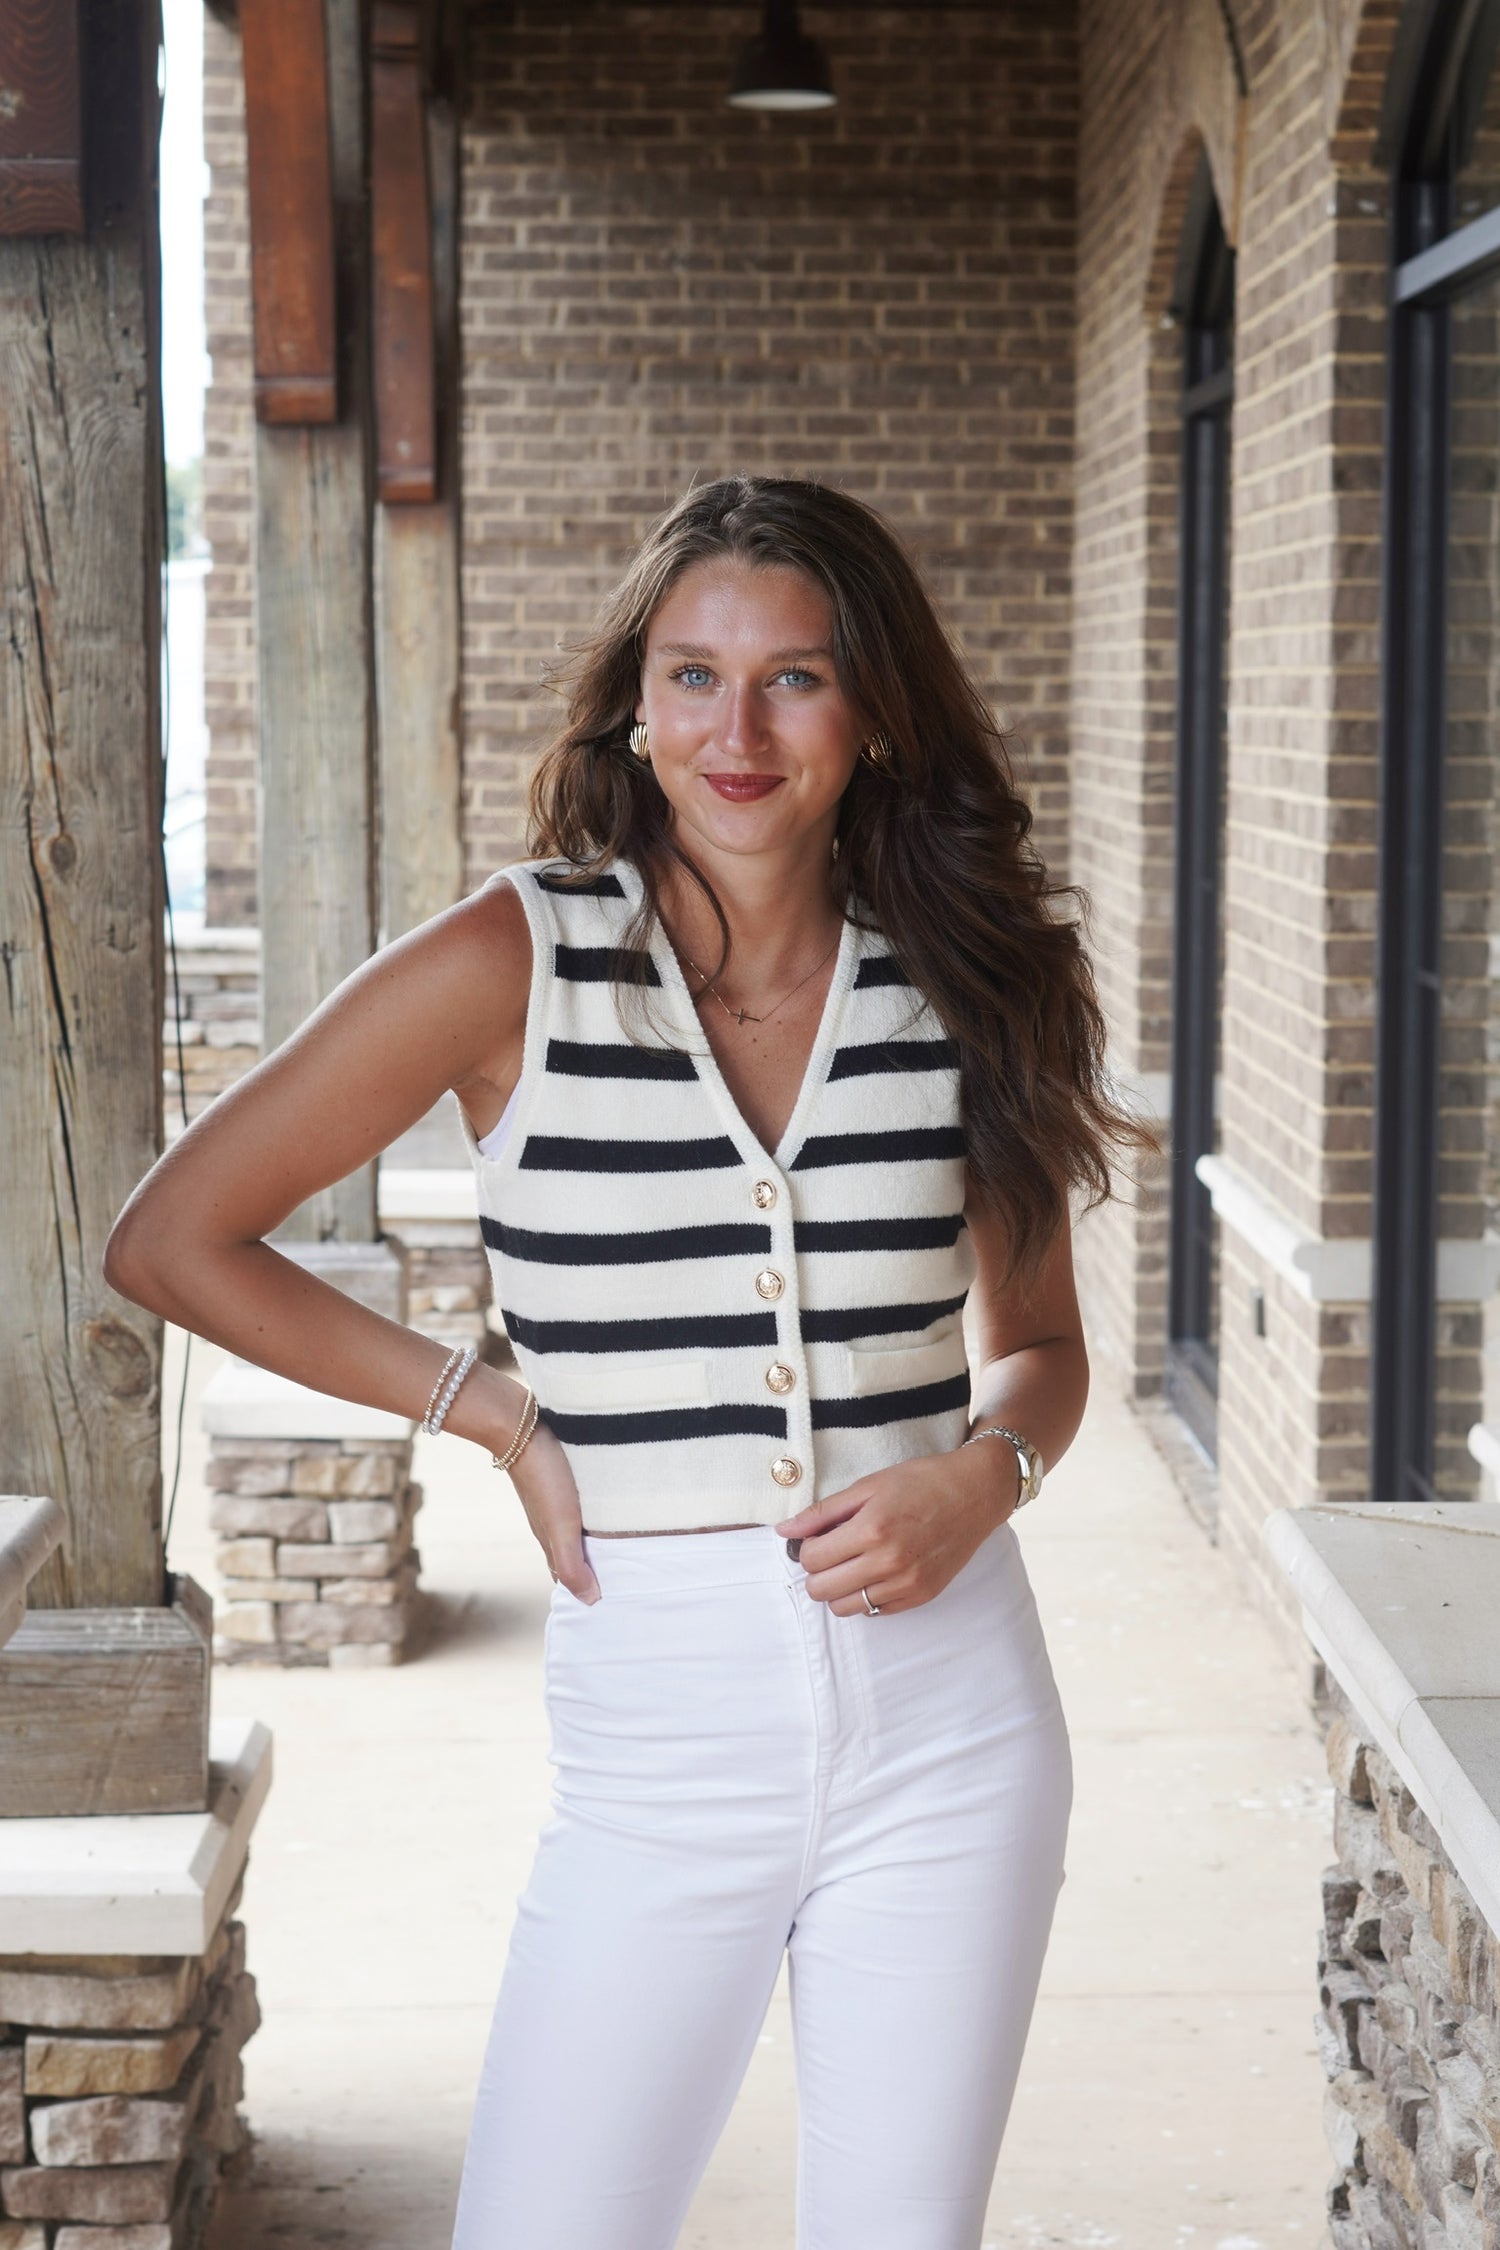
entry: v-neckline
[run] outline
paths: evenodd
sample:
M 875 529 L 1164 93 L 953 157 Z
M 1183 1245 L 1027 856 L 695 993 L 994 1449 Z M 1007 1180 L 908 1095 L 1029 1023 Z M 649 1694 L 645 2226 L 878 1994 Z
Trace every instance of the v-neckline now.
M 679 1021 L 689 1023 L 698 1043 L 692 1050 L 700 1074 L 721 1111 L 735 1143 L 748 1165 L 786 1172 L 801 1147 L 810 1114 L 822 1091 L 860 954 L 861 934 L 857 923 L 846 918 L 840 934 L 838 951 L 819 1021 L 791 1113 L 774 1151 L 767 1149 L 748 1122 L 730 1090 L 692 1000 L 677 955 L 658 916 L 650 936 L 650 952 Z M 638 871 L 630 861 L 616 863 L 628 872 L 634 907 L 640 905 L 645 891 Z

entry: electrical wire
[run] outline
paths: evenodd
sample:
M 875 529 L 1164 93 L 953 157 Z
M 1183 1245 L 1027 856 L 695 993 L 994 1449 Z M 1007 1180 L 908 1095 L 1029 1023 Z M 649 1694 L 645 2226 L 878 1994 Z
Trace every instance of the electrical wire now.
M 170 646 L 170 585 L 169 518 L 165 432 L 159 422 L 159 519 L 161 535 L 161 634 L 159 656 L 162 708 L 158 842 L 172 988 L 172 1004 L 181 1127 L 189 1123 L 186 1093 L 182 999 L 166 831 L 172 718 Z M 193 1338 L 190 1331 L 184 1331 L 184 1355 L 175 1422 L 175 1451 L 163 1529 L 163 1559 L 170 1540 L 183 1462 L 185 1419 Z M 164 115 L 167 63 L 165 38 L 160 45 L 159 88 L 161 111 Z M 157 327 L 160 336 L 160 281 L 158 277 Z

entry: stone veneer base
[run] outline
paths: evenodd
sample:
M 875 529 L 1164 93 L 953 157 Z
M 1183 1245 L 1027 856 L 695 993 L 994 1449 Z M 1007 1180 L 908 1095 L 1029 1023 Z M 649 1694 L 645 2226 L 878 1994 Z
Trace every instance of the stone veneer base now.
M 243 2092 L 242 2049 L 260 2022 L 253 1977 L 246 1971 L 244 1925 L 226 1914 L 202 1956 L 0 1956 L 0 2250 L 198 2250 L 221 2178 L 249 2143 L 237 2106 Z
M 1325 1873 L 1317 2037 L 1329 2083 L 1324 2122 L 1337 2170 L 1328 2196 L 1333 2250 L 1500 2250 L 1500 1946 L 1414 1797 L 1383 1753 L 1363 1738 L 1359 1719 L 1335 1683 L 1327 1752 L 1335 1789 L 1335 1865 Z
M 209 1456 L 210 1514 L 221 1581 L 214 1648 L 217 1660 L 293 1666 L 394 1665 L 406 1654 L 418 1615 L 420 1558 L 412 1539 L 423 1489 L 410 1478 L 412 1451 L 410 1440 L 295 1441 L 213 1438 Z
M 235 1918 L 252 1830 L 270 1780 L 271 1742 L 266 1728 L 254 1720 L 220 1719 L 211 1729 L 212 1799 L 207 1813 L 28 1819 L 0 1824 L 0 2067 L 0 2250 L 199 2250 L 217 2188 L 248 2142 L 237 2108 L 242 2092 L 241 2052 L 260 2021 L 253 1979 L 246 1969 L 244 1926 Z
M 423 1493 L 411 1476 L 413 1423 L 401 1417 L 332 1398 L 235 1361 L 220 1371 L 203 1395 L 203 1424 L 211 1442 L 207 1476 L 221 1590 L 216 1609 L 215 1657 L 222 1661 L 290 1667 L 392 1665 L 409 1653 L 420 1613 L 419 1566 L 412 1531 Z
M 1487 1502 L 1279 1511 L 1265 1525 L 1264 1546 L 1299 1598 L 1305 1630 L 1327 1665 L 1328 1763 L 1335 1786 L 1335 1864 L 1324 1876 L 1317 2035 L 1329 2083 L 1324 2117 L 1337 2171 L 1328 2198 L 1333 2250 L 1500 2250 L 1500 1633 L 1500 1506 Z

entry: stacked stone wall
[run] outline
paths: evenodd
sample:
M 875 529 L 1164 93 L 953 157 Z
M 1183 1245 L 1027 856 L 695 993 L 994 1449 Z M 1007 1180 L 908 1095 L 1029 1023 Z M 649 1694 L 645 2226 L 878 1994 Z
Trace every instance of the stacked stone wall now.
M 1328 1735 L 1329 1769 L 1335 1784 L 1335 1864 L 1324 1877 L 1318 2039 L 1329 2083 L 1324 2119 L 1336 2169 L 1328 2198 L 1333 2250 L 1500 2250 L 1500 1937 L 1485 1922 L 1429 1821 L 1387 1759 L 1361 1736 L 1359 1721 L 1334 1689 L 1335 1713 Z
M 260 2022 L 254 1980 L 245 1967 L 245 1934 L 231 1904 L 206 1954 L 181 1958 L 0 1956 L 0 2250 L 199 2250 L 220 2178 L 247 2145 L 248 2134 L 236 2107 L 243 2093 L 241 2050 Z
M 493 1301 L 492 1278 L 477 1222 L 430 1222 L 401 1218 L 387 1223 L 385 1231 L 400 1241 L 406 1253 L 409 1325 L 445 1345 L 471 1344 L 479 1349 L 490 1338 L 489 1309 Z
M 169 960 L 163 1040 L 164 1113 L 168 1139 L 173 1138 L 183 1125 L 183 1088 L 188 1123 L 198 1116 L 217 1095 L 244 1075 L 259 1059 L 261 1043 L 258 948 L 244 943 L 240 932 L 234 933 L 238 943 L 178 941 L 175 982 Z
M 419 1557 L 412 1540 L 423 1489 L 410 1478 L 412 1450 L 410 1440 L 272 1440 L 213 1438 L 207 1470 L 221 1590 L 216 1609 L 215 1655 L 222 1661 L 334 1668 L 397 1664 L 409 1652 L 419 1617 Z

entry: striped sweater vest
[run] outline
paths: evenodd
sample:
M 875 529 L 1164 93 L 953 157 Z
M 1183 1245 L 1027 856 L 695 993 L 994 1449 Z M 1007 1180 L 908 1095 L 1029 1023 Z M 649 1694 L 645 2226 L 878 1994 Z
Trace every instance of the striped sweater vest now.
M 497 1303 L 520 1366 L 575 1472 L 586 1530 L 640 1532 L 777 1520 L 881 1467 L 960 1442 L 970 1392 L 961 1314 L 976 1262 L 963 1217 L 964 1157 L 956 1050 L 877 934 L 845 924 L 817 1038 L 781 1145 L 768 1154 L 743 1119 L 712 1056 L 672 949 L 658 927 L 650 947 L 643 1021 L 623 1027 L 611 978 L 623 932 L 643 894 L 635 867 L 623 860 L 583 889 L 561 887 L 558 863 L 530 862 L 502 871 L 524 903 L 534 952 L 523 1065 L 509 1140 L 488 1158 L 464 1121 Z

